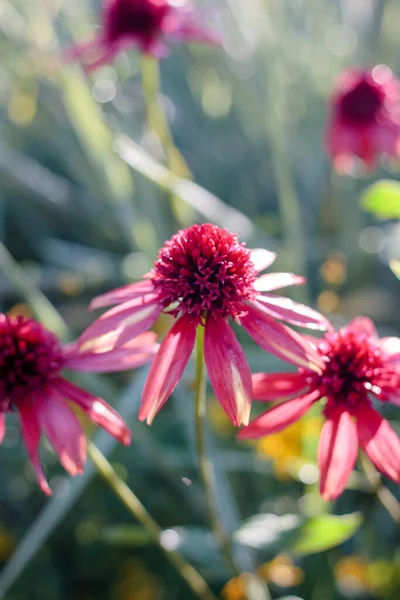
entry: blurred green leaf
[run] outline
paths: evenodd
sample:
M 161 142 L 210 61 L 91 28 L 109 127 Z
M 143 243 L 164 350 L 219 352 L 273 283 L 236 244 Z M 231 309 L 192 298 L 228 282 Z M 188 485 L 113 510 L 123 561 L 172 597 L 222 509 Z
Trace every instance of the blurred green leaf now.
M 288 548 L 297 554 L 304 555 L 322 552 L 338 545 L 350 538 L 357 530 L 361 524 L 362 520 L 362 515 L 358 512 L 353 513 L 341 516 L 331 515 L 322 515 L 308 519 L 299 529 L 298 536 L 295 542 Z
M 125 525 L 118 525 L 105 528 L 102 532 L 102 538 L 104 542 L 111 545 L 135 547 L 142 547 L 154 543 L 147 530 L 140 526 L 124 524 Z
M 380 180 L 369 187 L 364 193 L 361 199 L 361 205 L 366 211 L 371 213 L 380 218 L 393 219 L 400 219 L 400 182 L 391 180 Z

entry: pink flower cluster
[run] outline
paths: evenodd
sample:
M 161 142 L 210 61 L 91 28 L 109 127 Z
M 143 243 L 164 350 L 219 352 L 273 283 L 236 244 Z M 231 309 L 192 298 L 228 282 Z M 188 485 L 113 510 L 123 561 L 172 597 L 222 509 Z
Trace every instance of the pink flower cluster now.
M 26 448 L 42 490 L 51 494 L 38 454 L 42 433 L 49 439 L 69 475 L 82 473 L 86 457 L 86 440 L 71 403 L 124 444 L 130 444 L 130 431 L 120 416 L 101 398 L 94 396 L 66 379 L 62 371 L 112 372 L 136 368 L 152 360 L 138 417 L 150 424 L 175 389 L 192 354 L 199 329 L 204 328 L 204 359 L 214 394 L 234 426 L 245 425 L 239 435 L 240 439 L 256 438 L 278 432 L 302 417 L 315 403 L 323 403 L 324 423 L 318 449 L 321 494 L 327 501 L 341 495 L 357 459 L 359 445 L 380 472 L 400 484 L 400 439 L 377 409 L 379 404 L 400 405 L 400 338 L 379 338 L 371 320 L 358 317 L 336 333 L 327 319 L 309 307 L 275 294 L 276 290 L 304 283 L 304 278 L 291 273 L 260 273 L 273 264 L 276 254 L 263 249 L 248 250 L 233 233 L 208 223 L 178 231 L 161 249 L 152 269 L 141 281 L 115 290 L 93 299 L 91 309 L 110 307 L 73 343 L 62 346 L 54 335 L 35 320 L 0 314 L 0 441 L 4 438 L 6 413 L 17 411 Z M 358 158 L 369 170 L 381 154 L 400 156 L 400 83 L 386 66 L 380 65 L 368 70 L 348 70 L 341 76 L 332 98 L 326 145 L 336 168 L 347 172 Z M 70 51 L 69 58 L 79 58 L 89 71 L 114 59 L 117 53 L 131 47 L 159 57 L 165 55 L 168 41 L 197 41 L 217 44 L 216 36 L 198 24 L 198 16 L 189 0 L 106 0 L 97 38 Z M 239 325 L 264 350 L 296 366 L 298 372 L 252 375 L 244 353 L 231 325 Z M 162 312 L 171 316 L 171 327 L 159 346 L 151 329 Z M 252 399 L 267 402 L 279 400 L 272 408 L 249 424 Z M 324 332 L 323 337 L 315 338 L 295 332 L 288 324 Z
M 343 490 L 356 461 L 359 444 L 382 473 L 400 483 L 400 440 L 387 422 L 372 405 L 373 397 L 384 403 L 400 404 L 400 338 L 379 339 L 372 322 L 364 318 L 356 319 L 335 334 L 326 318 L 310 308 L 273 293 L 280 288 L 305 283 L 303 278 L 290 273 L 260 273 L 274 262 L 275 254 L 263 249 L 250 250 L 233 234 L 212 224 L 202 224 L 180 231 L 160 250 L 153 269 L 139 282 L 114 290 L 94 299 L 91 308 L 115 305 L 103 314 L 72 344 L 61 346 L 53 334 L 31 319 L 2 315 L 0 322 L 0 363 L 2 394 L 0 432 L 4 436 L 6 412 L 17 411 L 28 453 L 43 491 L 50 493 L 37 453 L 42 431 L 55 449 L 64 468 L 73 476 L 82 471 L 86 454 L 85 439 L 78 421 L 67 402 L 75 403 L 97 424 L 103 427 L 124 444 L 130 443 L 130 431 L 117 413 L 101 399 L 76 386 L 62 376 L 62 370 L 106 372 L 135 368 L 153 359 L 143 393 L 139 418 L 150 423 L 175 389 L 192 354 L 198 329 L 204 327 L 204 357 L 211 384 L 217 399 L 234 425 L 246 425 L 238 437 L 255 438 L 277 432 L 300 418 L 317 402 L 323 401 L 326 420 L 320 439 L 318 458 L 321 474 L 321 493 L 325 499 L 336 498 Z M 298 373 L 257 374 L 252 377 L 245 355 L 232 328 L 233 322 L 241 326 L 261 348 L 297 366 Z M 170 315 L 172 324 L 159 347 L 155 336 L 150 330 L 162 312 Z M 278 404 L 249 424 L 252 398 L 264 401 L 280 400 Z M 301 335 L 281 322 L 327 332 L 319 339 Z

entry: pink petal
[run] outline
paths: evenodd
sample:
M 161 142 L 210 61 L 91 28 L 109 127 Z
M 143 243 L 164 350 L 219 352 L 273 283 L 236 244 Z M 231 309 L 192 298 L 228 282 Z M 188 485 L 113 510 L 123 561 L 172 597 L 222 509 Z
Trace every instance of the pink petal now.
M 297 373 L 277 373 L 271 374 L 257 373 L 252 375 L 253 399 L 261 401 L 272 401 L 290 397 L 290 396 L 302 394 L 306 392 L 308 387 L 307 379 L 304 375 Z
M 5 413 L 3 412 L 4 413 L 0 413 L 0 445 L 3 441 L 6 430 L 6 424 L 5 417 Z
M 146 420 L 149 425 L 153 421 L 154 417 L 164 404 L 175 388 L 189 360 L 194 346 L 196 336 L 196 332 L 198 321 L 186 315 L 177 320 L 166 335 L 152 364 L 144 387 L 141 406 L 139 412 L 139 420 Z
M 123 444 L 127 446 L 131 441 L 131 433 L 126 423 L 114 409 L 100 397 L 95 396 L 66 380 L 62 378 L 58 378 L 53 385 L 63 397 L 77 404 L 88 416 L 92 422 L 102 427 Z
M 251 372 L 243 351 L 227 321 L 223 319 L 216 319 L 209 315 L 206 322 L 205 331 L 205 361 L 210 381 L 218 401 L 234 425 L 248 424 L 250 415 L 252 390 Z
M 380 348 L 386 355 L 388 359 L 391 363 L 400 362 L 400 338 L 394 337 L 386 337 L 380 339 L 378 343 Z
M 258 417 L 242 430 L 238 435 L 239 439 L 255 439 L 281 431 L 295 422 L 303 416 L 311 407 L 314 402 L 320 398 L 320 393 L 316 390 L 311 393 L 301 397 L 289 400 L 277 405 L 265 413 Z
M 258 277 L 254 285 L 256 290 L 262 292 L 266 292 L 294 285 L 301 285 L 306 282 L 306 278 L 304 277 L 289 273 L 269 273 Z
M 51 395 L 40 399 L 36 404 L 39 423 L 49 441 L 58 455 L 62 465 L 68 473 L 72 476 L 82 473 L 86 458 L 86 440 L 78 420 L 65 401 L 59 398 L 54 389 Z
M 125 302 L 142 296 L 153 291 L 153 285 L 151 281 L 140 281 L 136 283 L 123 286 L 115 289 L 109 292 L 99 296 L 93 299 L 89 306 L 90 310 L 91 310 Z
M 276 253 L 269 251 L 265 249 L 251 249 L 251 261 L 253 262 L 255 269 L 259 272 L 269 267 L 275 261 L 276 257 Z
M 29 458 L 33 466 L 41 490 L 47 495 L 51 495 L 52 493 L 44 474 L 39 454 L 39 447 L 41 435 L 41 431 L 35 406 L 33 403 L 26 402 L 21 404 L 18 410 L 21 426 L 21 431 L 23 440 L 26 447 Z
M 262 304 L 262 309 L 274 318 L 286 321 L 291 324 L 303 327 L 324 331 L 333 329 L 327 318 L 309 307 L 293 301 L 289 298 L 269 295 L 259 295 L 256 300 Z
M 247 315 L 240 317 L 240 323 L 248 333 L 260 347 L 284 360 L 303 368 L 310 369 L 320 372 L 324 368 L 324 364 L 316 349 L 303 336 L 283 325 L 277 322 L 263 311 L 251 305 L 246 305 Z
M 358 452 L 358 443 L 357 428 L 353 418 L 345 409 L 337 409 L 325 423 L 322 429 L 318 449 L 318 461 L 320 472 L 320 489 L 322 497 L 326 501 L 337 498 L 343 491 L 356 461 Z
M 127 302 L 108 311 L 93 323 L 82 335 L 78 341 L 81 351 L 86 352 L 106 352 L 123 345 L 131 339 L 136 337 L 152 327 L 161 312 L 162 308 L 158 303 L 156 294 L 147 294 L 147 295 Z
M 373 322 L 369 318 L 365 317 L 356 317 L 349 322 L 341 331 L 346 332 L 351 332 L 357 335 L 365 336 L 377 339 L 378 335 L 375 327 Z
M 100 372 L 105 373 L 122 371 L 137 368 L 149 362 L 155 355 L 159 347 L 154 341 L 157 336 L 152 332 L 147 332 L 130 341 L 122 346 L 108 352 L 99 353 L 91 352 L 82 352 L 77 343 L 69 344 L 67 349 L 63 347 L 65 360 L 64 368 L 79 371 Z M 143 338 L 148 334 L 150 334 L 150 338 Z M 143 342 L 139 344 L 139 339 Z
M 395 394 L 388 396 L 386 400 L 396 406 L 400 406 L 400 394 Z
M 357 428 L 360 445 L 379 471 L 393 480 L 397 483 L 400 483 L 400 440 L 395 432 L 384 418 L 371 407 L 364 405 L 356 412 L 357 422 Z

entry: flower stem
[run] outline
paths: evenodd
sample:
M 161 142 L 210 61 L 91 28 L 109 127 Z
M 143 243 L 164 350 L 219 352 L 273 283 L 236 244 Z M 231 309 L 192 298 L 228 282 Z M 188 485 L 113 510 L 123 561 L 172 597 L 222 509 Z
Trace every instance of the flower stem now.
M 206 416 L 206 394 L 204 360 L 204 327 L 199 325 L 197 329 L 196 346 L 196 371 L 195 394 L 195 427 L 196 449 L 200 472 L 204 488 L 206 502 L 207 512 L 209 516 L 212 530 L 216 539 L 220 546 L 227 562 L 236 575 L 241 574 L 236 566 L 233 554 L 231 539 L 220 520 L 217 506 L 216 506 L 214 489 L 215 485 L 215 473 L 211 462 L 207 456 L 206 449 L 205 424 Z
M 143 89 L 147 112 L 147 116 L 150 130 L 156 134 L 165 153 L 167 161 L 167 165 L 174 175 L 188 179 L 192 179 L 192 174 L 183 156 L 176 147 L 174 143 L 172 134 L 161 98 L 161 83 L 159 61 L 155 58 L 144 54 L 141 59 L 141 72 Z M 175 216 L 180 223 L 192 222 L 195 218 L 193 209 L 184 204 L 175 196 L 171 195 L 171 206 Z
M 211 591 L 203 577 L 175 550 L 167 549 L 162 542 L 162 530 L 127 484 L 119 477 L 109 462 L 94 443 L 88 442 L 88 454 L 95 465 L 99 473 L 132 515 L 137 520 L 141 523 L 172 565 L 173 565 L 199 599 L 204 600 L 218 600 L 215 594 Z
M 397 525 L 400 526 L 400 504 L 392 493 L 382 482 L 380 476 L 374 467 L 362 452 L 360 455 L 360 463 L 371 487 L 372 492 L 376 495 L 379 500 L 391 516 Z

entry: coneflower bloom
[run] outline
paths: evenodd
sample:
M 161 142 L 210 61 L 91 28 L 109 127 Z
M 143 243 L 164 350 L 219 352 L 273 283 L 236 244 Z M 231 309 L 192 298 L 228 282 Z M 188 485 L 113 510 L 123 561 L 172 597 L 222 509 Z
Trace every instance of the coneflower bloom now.
M 369 319 L 360 317 L 355 319 L 336 333 L 328 332 L 321 340 L 315 340 L 315 346 L 324 364 L 322 372 L 316 373 L 308 369 L 300 369 L 297 373 L 253 374 L 253 398 L 261 401 L 284 400 L 253 421 L 238 434 L 241 439 L 254 439 L 278 432 L 298 420 L 318 401 L 325 400 L 324 415 L 326 419 L 319 442 L 318 455 L 321 494 L 325 500 L 337 498 L 343 491 L 357 458 L 359 445 L 379 471 L 400 484 L 400 440 L 387 421 L 373 408 L 371 399 L 375 397 L 380 401 L 400 405 L 400 338 L 379 338 L 373 324 Z
M 280 319 L 292 324 L 326 330 L 329 325 L 325 318 L 310 308 L 285 298 L 274 296 L 269 292 L 285 286 L 304 283 L 304 278 L 286 273 L 273 273 L 257 277 L 258 273 L 273 263 L 275 254 L 266 250 L 250 250 L 233 234 L 212 224 L 202 224 L 180 231 L 165 243 L 152 270 L 143 281 L 120 288 L 97 298 L 91 304 L 92 309 L 114 304 L 119 304 L 101 316 L 80 338 L 81 348 L 98 349 L 122 344 L 151 327 L 163 310 L 174 318 L 173 325 L 165 337 L 151 367 L 143 395 L 139 418 L 150 423 L 175 388 L 192 353 L 198 326 L 205 326 L 205 360 L 210 380 L 217 398 L 228 416 L 235 425 L 248 422 L 251 403 L 251 374 L 244 354 L 229 324 L 229 319 L 238 322 L 262 348 L 298 365 L 318 369 L 321 359 L 311 345 L 301 336 L 275 320 Z
M 75 47 L 66 54 L 69 59 L 80 58 L 88 70 L 92 70 L 104 64 L 111 62 L 119 52 L 135 47 L 140 51 L 160 58 L 166 55 L 168 49 L 167 42 L 196 42 L 218 44 L 217 36 L 198 23 L 198 16 L 190 0 L 182 0 L 178 2 L 171 0 L 105 0 L 99 35 L 90 42 Z
M 328 152 L 333 157 L 335 168 L 339 171 L 350 172 L 356 159 L 360 159 L 367 170 L 373 169 L 377 158 L 383 153 L 396 158 L 400 155 L 400 83 L 394 76 L 389 68 L 383 65 L 379 65 L 367 70 L 358 70 L 354 69 L 346 70 L 339 78 L 331 100 L 331 113 L 327 131 L 326 143 Z
M 98 424 L 125 445 L 130 444 L 130 431 L 118 413 L 101 398 L 91 394 L 65 379 L 61 372 L 64 368 L 76 371 L 107 372 L 135 368 L 149 361 L 156 351 L 155 334 L 149 332 L 113 351 L 96 354 L 92 352 L 82 352 L 75 343 L 62 346 L 56 336 L 35 320 L 23 317 L 0 314 L 0 387 L 1 391 L 0 412 L 0 444 L 3 439 L 6 427 L 6 413 L 16 411 L 19 416 L 23 439 L 42 491 L 48 495 L 51 491 L 44 474 L 39 455 L 39 443 L 43 432 L 56 452 L 62 465 L 72 477 L 82 472 L 86 458 L 86 440 L 77 418 L 68 405 L 69 401 L 84 411 L 94 424 Z

